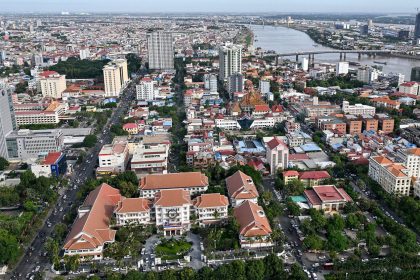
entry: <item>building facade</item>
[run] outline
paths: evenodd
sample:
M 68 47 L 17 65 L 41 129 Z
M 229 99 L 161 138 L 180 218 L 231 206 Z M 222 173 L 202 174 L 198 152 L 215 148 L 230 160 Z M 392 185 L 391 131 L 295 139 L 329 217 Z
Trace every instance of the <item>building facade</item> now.
M 109 97 L 110 96 L 119 96 L 126 85 L 129 81 L 128 71 L 127 64 L 127 60 L 123 59 L 117 59 L 110 62 L 104 66 L 103 70 L 105 90 L 105 96 Z
M 219 80 L 224 81 L 230 76 L 237 73 L 241 73 L 242 65 L 242 45 L 236 45 L 228 43 L 223 46 L 220 46 L 219 51 Z
M 39 75 L 39 83 L 42 94 L 45 97 L 51 97 L 56 99 L 60 99 L 62 98 L 62 94 L 66 89 L 66 80 L 65 75 L 61 75 L 58 73 L 54 71 L 45 71 Z
M 14 112 L 12 98 L 12 92 L 13 92 L 12 88 L 7 85 L 5 81 L 0 81 L 0 156 L 7 159 L 8 158 L 8 154 L 6 142 L 6 136 L 14 130 L 16 129 L 15 115 Z
M 270 166 L 270 172 L 271 174 L 275 174 L 278 169 L 287 169 L 288 165 L 289 149 L 287 145 L 282 141 L 276 137 L 275 136 L 272 140 L 267 143 L 266 156 L 268 162 Z
M 172 34 L 173 33 L 161 31 L 155 31 L 147 33 L 147 44 L 148 54 L 149 68 L 155 70 L 170 70 L 174 69 L 174 50 Z

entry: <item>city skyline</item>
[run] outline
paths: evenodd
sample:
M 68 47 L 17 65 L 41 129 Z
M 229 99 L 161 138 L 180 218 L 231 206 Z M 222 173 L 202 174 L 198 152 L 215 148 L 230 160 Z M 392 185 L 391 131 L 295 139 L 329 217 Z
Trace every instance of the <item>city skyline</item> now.
M 86 1 L 79 0 L 67 1 L 45 0 L 16 0 L 12 1 L 0 0 L 0 4 L 3 12 L 25 12 L 60 12 L 64 11 L 71 12 L 88 12 L 92 13 L 97 12 L 124 12 L 147 13 L 177 13 L 186 12 L 231 13 L 235 12 L 240 13 L 280 13 L 292 12 L 315 13 L 326 12 L 330 13 L 334 12 L 347 13 L 366 13 L 366 11 L 375 11 L 375 13 L 415 13 L 420 6 L 416 0 L 390 1 L 381 1 L 378 6 L 378 1 L 372 1 L 368 2 L 360 0 L 348 1 L 344 3 L 330 0 L 319 0 L 314 2 L 305 0 L 298 0 L 291 2 L 287 1 L 265 0 L 258 1 L 246 0 L 233 0 L 228 2 L 221 0 L 206 1 L 208 3 L 199 2 L 191 0 L 172 1 L 166 0 L 161 1 L 161 5 L 157 6 L 155 2 L 151 1 L 122 0 L 117 2 L 105 0 L 105 1 L 96 0 Z

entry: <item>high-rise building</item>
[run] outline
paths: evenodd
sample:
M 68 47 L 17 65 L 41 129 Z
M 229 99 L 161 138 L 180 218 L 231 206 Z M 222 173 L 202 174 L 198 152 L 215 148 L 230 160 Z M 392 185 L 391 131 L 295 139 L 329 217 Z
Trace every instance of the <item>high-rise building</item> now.
M 66 82 L 65 75 L 61 75 L 58 73 L 54 71 L 45 71 L 40 74 L 39 81 L 41 91 L 43 96 L 48 97 L 52 97 L 57 99 L 61 99 L 63 91 L 66 89 Z
M 90 51 L 88 47 L 82 47 L 79 52 L 79 55 L 81 60 L 90 58 Z
M 270 81 L 268 80 L 260 80 L 259 83 L 259 89 L 261 93 L 261 94 L 265 95 L 269 93 L 270 91 Z
M 217 83 L 218 85 L 217 76 L 213 74 L 205 74 L 204 77 L 204 83 L 205 89 L 209 90 L 211 92 L 217 92 L 218 88 Z
M 33 54 L 31 61 L 32 66 L 42 66 L 43 64 L 43 58 L 42 53 L 38 53 L 40 54 Z
M 155 88 L 156 82 L 151 79 L 152 78 L 146 77 L 141 80 L 139 85 L 136 86 L 137 100 L 147 101 L 151 101 L 154 100 L 158 92 L 157 88 L 156 90 Z
M 7 159 L 8 155 L 6 143 L 6 136 L 16 128 L 16 124 L 15 120 L 12 99 L 12 95 L 11 95 L 13 91 L 5 82 L 0 80 L 0 156 Z
M 163 31 L 155 31 L 147 33 L 147 40 L 148 54 L 149 68 L 156 70 L 170 70 L 174 69 L 174 47 L 173 42 L 172 33 Z
M 0 62 L 2 62 L 6 60 L 7 54 L 6 56 L 6 51 L 4 50 L 0 50 Z
M 419 44 L 420 38 L 420 13 L 418 13 L 416 17 L 415 26 L 414 37 L 413 44 Z
M 309 59 L 307 58 L 303 58 L 301 64 L 301 66 L 302 70 L 307 71 L 308 71 L 309 67 Z
M 377 80 L 379 75 L 379 71 L 376 69 L 371 67 L 365 66 L 366 67 L 362 67 L 358 68 L 357 75 L 357 80 L 361 81 L 365 83 L 369 83 L 373 82 Z
M 120 95 L 121 91 L 129 81 L 127 63 L 126 59 L 117 59 L 112 61 L 105 65 L 103 69 L 105 89 L 105 96 L 116 96 Z
M 411 79 L 409 80 L 413 81 L 420 82 L 420 67 L 413 67 L 411 71 Z
M 242 63 L 242 45 L 235 45 L 231 43 L 228 43 L 223 46 L 220 46 L 219 51 L 219 79 L 223 81 L 227 79 L 230 76 L 237 73 L 241 73 Z
M 228 77 L 228 81 L 227 85 L 229 94 L 231 94 L 231 95 L 236 92 L 243 92 L 244 88 L 244 84 L 243 75 L 240 73 L 237 73 L 233 74 Z

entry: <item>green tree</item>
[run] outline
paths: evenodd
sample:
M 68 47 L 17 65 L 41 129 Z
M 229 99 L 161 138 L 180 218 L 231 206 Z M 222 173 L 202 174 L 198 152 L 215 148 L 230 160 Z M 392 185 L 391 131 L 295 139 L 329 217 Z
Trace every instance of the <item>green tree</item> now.
M 305 190 L 305 186 L 303 182 L 297 179 L 294 179 L 292 180 L 286 184 L 284 189 L 286 194 L 290 196 L 303 194 L 304 190 Z
M 15 236 L 11 235 L 6 229 L 0 229 L 0 264 L 9 264 L 16 261 L 19 255 L 20 250 L 18 242 Z
M 261 260 L 251 260 L 247 262 L 246 269 L 246 279 L 260 280 L 264 280 L 265 270 L 264 262 Z
M 333 231 L 329 231 L 327 235 L 328 243 L 328 248 L 333 251 L 337 251 L 339 252 L 344 250 L 347 249 L 348 245 L 348 239 L 340 232 L 336 230 L 331 230 Z
M 64 263 L 67 271 L 77 271 L 79 267 L 80 263 L 80 260 L 79 255 L 74 255 L 70 256 L 66 255 L 65 257 L 64 255 Z
M 0 158 L 0 171 L 2 171 L 6 169 L 9 165 L 9 163 L 5 158 L 1 157 Z
M 308 279 L 307 275 L 305 273 L 302 269 L 300 265 L 297 263 L 293 263 L 291 267 L 291 271 L 289 276 L 288 279 L 291 280 L 304 280 Z
M 308 236 L 304 239 L 303 244 L 306 248 L 313 250 L 322 250 L 323 246 L 323 242 L 321 238 L 317 235 L 313 234 Z
M 97 142 L 97 136 L 95 135 L 90 135 L 86 136 L 82 143 L 83 147 L 87 147 L 89 148 L 94 147 Z
M 301 215 L 300 214 L 300 207 L 294 202 L 290 200 L 288 201 L 287 202 L 287 208 L 290 214 L 290 215 L 295 216 Z

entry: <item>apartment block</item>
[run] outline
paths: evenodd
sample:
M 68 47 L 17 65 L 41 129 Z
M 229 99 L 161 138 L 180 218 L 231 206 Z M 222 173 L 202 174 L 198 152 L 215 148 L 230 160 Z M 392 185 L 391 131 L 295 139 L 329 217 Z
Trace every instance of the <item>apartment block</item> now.
M 60 99 L 62 98 L 62 94 L 66 89 L 66 80 L 65 75 L 61 75 L 58 73 L 54 71 L 43 71 L 39 76 L 39 86 L 44 97 L 51 97 L 56 99 Z
M 117 59 L 110 62 L 104 66 L 103 70 L 105 89 L 105 96 L 109 97 L 110 96 L 119 96 L 122 90 L 126 85 L 129 81 L 127 62 L 125 59 Z
M 360 104 L 350 105 L 348 101 L 343 101 L 342 107 L 342 111 L 346 114 L 357 115 L 375 115 L 376 111 L 376 108 L 371 106 Z
M 162 143 L 154 145 L 146 145 L 142 143 L 136 147 L 130 164 L 132 172 L 133 170 L 137 175 L 142 177 L 148 174 L 163 174 L 167 173 L 168 165 L 168 159 L 170 143 Z
M 394 122 L 395 122 L 393 118 L 386 114 L 377 114 L 376 113 L 375 118 L 378 119 L 378 126 L 380 131 L 381 129 L 382 133 L 388 134 L 393 132 L 394 130 Z
M 407 196 L 410 194 L 411 178 L 409 169 L 401 163 L 397 163 L 383 156 L 371 156 L 369 160 L 369 170 L 368 175 L 374 180 L 379 183 L 386 192 L 397 195 L 403 196 Z
M 378 130 L 378 126 L 379 122 L 377 118 L 376 120 L 373 116 L 368 115 L 365 115 L 363 116 L 362 117 L 363 130 L 366 131 L 374 131 L 376 132 Z
M 352 135 L 356 135 L 361 133 L 362 131 L 362 120 L 361 120 L 357 117 L 354 115 L 345 115 L 344 119 L 347 125 L 346 127 L 347 129 L 347 133 Z

